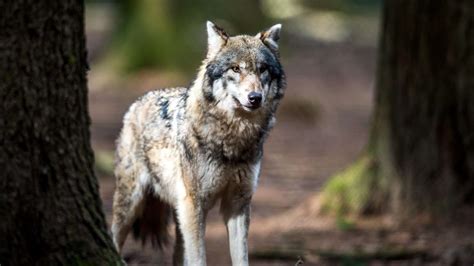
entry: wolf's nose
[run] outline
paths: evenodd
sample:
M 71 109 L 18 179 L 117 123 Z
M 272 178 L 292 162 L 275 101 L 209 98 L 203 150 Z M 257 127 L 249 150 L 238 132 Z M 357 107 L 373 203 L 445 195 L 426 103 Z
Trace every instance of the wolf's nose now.
M 257 92 L 250 92 L 248 96 L 249 102 L 254 106 L 259 106 L 262 100 L 262 94 Z

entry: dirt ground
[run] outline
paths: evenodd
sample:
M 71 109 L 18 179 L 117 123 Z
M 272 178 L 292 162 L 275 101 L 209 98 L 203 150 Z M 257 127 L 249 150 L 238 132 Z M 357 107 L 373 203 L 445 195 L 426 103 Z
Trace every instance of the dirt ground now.
M 364 261 L 371 265 L 447 265 L 450 259 L 456 258 L 457 248 L 450 253 L 449 248 L 461 245 L 474 250 L 472 219 L 467 219 L 462 225 L 450 230 L 442 224 L 424 228 L 399 228 L 387 217 L 374 217 L 357 220 L 353 224 L 335 219 L 315 216 L 312 209 L 317 207 L 317 201 L 309 199 L 317 194 L 330 176 L 343 168 L 356 158 L 365 145 L 369 131 L 375 70 L 376 50 L 375 46 L 358 46 L 348 43 L 330 44 L 290 37 L 283 45 L 286 49 L 282 57 L 288 80 L 287 92 L 277 117 L 278 122 L 265 145 L 265 152 L 261 177 L 252 205 L 252 216 L 249 239 L 252 265 L 293 265 L 302 262 L 306 265 L 366 265 Z M 121 125 L 121 118 L 130 104 L 148 89 L 159 88 L 167 83 L 152 74 L 145 74 L 120 88 L 91 89 L 89 97 L 92 122 L 92 141 L 95 150 L 112 150 Z M 217 211 L 213 210 L 208 220 L 206 235 L 208 265 L 231 265 L 225 228 Z M 153 250 L 149 247 L 144 248 L 130 237 L 124 249 L 124 256 L 130 265 L 170 265 L 172 244 L 162 252 Z M 110 223 L 114 180 L 112 176 L 100 176 L 101 194 L 107 218 Z M 145 83 L 151 87 L 145 88 Z

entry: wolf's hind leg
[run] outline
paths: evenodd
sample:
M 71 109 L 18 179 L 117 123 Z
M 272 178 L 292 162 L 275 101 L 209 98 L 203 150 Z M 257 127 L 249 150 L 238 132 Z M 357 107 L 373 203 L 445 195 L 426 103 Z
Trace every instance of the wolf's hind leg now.
M 184 247 L 183 236 L 181 232 L 179 223 L 177 215 L 175 210 L 174 216 L 175 226 L 175 243 L 173 257 L 173 265 L 175 266 L 179 266 L 184 265 Z
M 135 184 L 132 188 L 124 184 L 118 184 L 114 195 L 113 208 L 113 216 L 112 227 L 111 229 L 114 243 L 120 254 L 127 236 L 130 231 L 132 227 L 133 223 L 143 207 L 144 197 L 142 189 L 136 186 L 139 184 Z
M 178 226 L 182 236 L 184 244 L 184 265 L 189 265 L 204 266 L 206 265 L 205 242 L 204 244 L 205 226 L 206 215 L 202 207 L 189 195 L 184 199 L 178 202 L 176 209 L 177 217 L 179 222 Z

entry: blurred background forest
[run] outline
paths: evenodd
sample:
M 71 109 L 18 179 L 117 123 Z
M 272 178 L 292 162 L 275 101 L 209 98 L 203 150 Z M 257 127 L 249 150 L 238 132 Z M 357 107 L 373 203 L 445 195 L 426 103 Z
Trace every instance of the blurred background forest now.
M 376 215 L 360 211 L 359 200 L 374 192 L 363 188 L 355 192 L 343 193 L 359 183 L 371 159 L 364 156 L 371 129 L 381 11 L 381 0 L 251 0 L 229 1 L 207 0 L 154 0 L 86 1 L 86 30 L 89 60 L 91 67 L 89 74 L 89 108 L 92 121 L 92 139 L 102 198 L 108 222 L 111 217 L 112 197 L 114 189 L 113 166 L 114 143 L 120 130 L 122 117 L 130 104 L 146 91 L 173 86 L 188 86 L 206 52 L 205 20 L 210 20 L 223 27 L 230 34 L 254 34 L 276 23 L 282 23 L 281 56 L 288 80 L 287 93 L 278 112 L 278 122 L 265 145 L 265 154 L 259 188 L 253 200 L 250 236 L 250 256 L 253 265 L 294 265 L 299 259 L 307 265 L 414 265 L 427 264 L 440 265 L 456 259 L 459 248 L 474 252 L 472 226 L 472 219 L 460 219 L 461 223 L 451 227 L 452 217 L 435 224 L 428 217 L 418 216 L 403 224 L 394 216 L 380 212 Z M 206 234 L 209 265 L 228 265 L 230 261 L 225 228 L 215 210 L 210 215 Z M 164 250 L 164 254 L 142 247 L 130 237 L 124 249 L 124 257 L 131 265 L 164 263 L 168 265 L 171 261 L 171 248 Z M 338 175 L 354 161 L 359 163 Z M 341 175 L 352 176 L 349 180 L 342 179 Z

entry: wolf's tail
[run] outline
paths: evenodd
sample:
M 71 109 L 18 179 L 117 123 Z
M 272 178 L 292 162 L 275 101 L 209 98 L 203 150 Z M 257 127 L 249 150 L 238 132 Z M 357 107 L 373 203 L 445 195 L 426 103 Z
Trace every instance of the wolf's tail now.
M 169 239 L 168 226 L 170 222 L 172 214 L 172 210 L 170 205 L 162 201 L 156 197 L 150 192 L 146 193 L 143 212 L 141 216 L 136 219 L 133 225 L 133 234 L 135 239 L 141 239 L 143 246 L 149 240 L 154 248 L 161 248 L 168 243 Z

